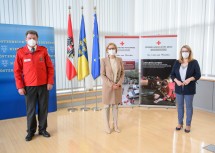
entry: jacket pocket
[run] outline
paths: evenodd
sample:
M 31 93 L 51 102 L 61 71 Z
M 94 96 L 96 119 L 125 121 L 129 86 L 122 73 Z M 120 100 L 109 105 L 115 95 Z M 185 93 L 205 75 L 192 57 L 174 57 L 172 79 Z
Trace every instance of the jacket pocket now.
M 29 72 L 32 68 L 32 61 L 27 61 L 29 62 L 23 62 L 23 73 L 25 76 L 28 72 L 29 74 Z

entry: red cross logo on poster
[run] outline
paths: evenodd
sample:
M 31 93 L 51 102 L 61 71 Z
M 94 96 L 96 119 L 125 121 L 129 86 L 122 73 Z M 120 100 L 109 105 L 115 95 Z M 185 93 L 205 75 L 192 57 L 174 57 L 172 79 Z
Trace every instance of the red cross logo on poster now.
M 159 45 L 162 43 L 159 41 L 157 41 L 156 44 Z
M 122 47 L 124 44 L 124 42 L 122 40 L 120 44 L 121 44 Z

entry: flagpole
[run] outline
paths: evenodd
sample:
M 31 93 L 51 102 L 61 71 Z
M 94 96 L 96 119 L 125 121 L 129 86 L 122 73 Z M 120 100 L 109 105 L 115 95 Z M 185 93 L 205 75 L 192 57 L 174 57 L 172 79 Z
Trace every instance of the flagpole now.
M 96 111 L 100 111 L 101 110 L 98 106 L 97 90 L 97 77 L 99 76 L 94 77 L 96 78 L 92 77 L 96 80 L 94 80 L 96 84 L 96 89 L 95 93 L 96 99 L 96 107 L 94 107 L 91 109 L 95 112 Z M 93 31 L 94 36 L 93 40 L 94 38 L 97 39 L 98 37 L 98 33 L 95 31 L 99 29 L 98 28 L 98 27 L 99 26 L 95 27 L 95 23 L 97 26 L 96 12 L 96 6 L 94 6 L 95 15 L 94 22 L 94 30 L 93 29 L 94 33 Z M 92 58 L 93 58 L 94 50 L 95 52 L 94 47 L 95 47 L 94 44 L 94 39 L 93 41 L 93 45 Z M 94 61 L 95 62 L 95 60 L 99 60 L 100 59 L 92 59 L 92 66 Z M 99 52 L 99 47 L 97 51 Z M 97 46 L 98 48 L 98 43 Z M 96 30 L 95 28 L 97 28 Z M 99 61 L 96 61 L 97 62 Z
M 73 97 L 73 83 L 71 79 L 71 105 L 72 107 L 67 109 L 69 110 L 67 111 L 72 112 L 74 112 L 78 110 L 77 108 L 73 108 L 73 104 L 72 105 L 73 100 L 72 95 Z M 71 15 L 70 17 L 71 13 L 71 6 L 68 6 L 69 12 L 68 26 L 68 31 L 70 27 L 69 26 L 69 22 L 71 25 L 70 21 L 71 23 Z M 69 33 L 68 36 L 69 38 Z M 68 44 L 67 43 L 67 45 L 68 45 Z
M 97 92 L 97 79 L 95 80 L 96 82 L 96 93 L 95 91 L 96 99 L 96 107 L 94 107 L 91 109 L 95 112 L 96 111 L 100 111 L 102 109 L 98 107 L 98 103 Z
M 73 101 L 73 97 L 72 99 L 73 93 L 73 81 L 71 79 L 71 108 L 68 108 L 69 113 L 70 112 L 74 112 L 79 110 L 78 109 L 73 107 L 73 103 L 72 105 Z
M 88 107 L 86 107 L 86 90 L 85 77 L 84 80 L 84 86 L 85 98 L 84 107 L 83 107 L 79 110 L 86 111 L 87 111 L 91 109 Z
M 87 42 L 84 42 L 84 39 L 86 39 L 85 28 L 84 22 L 83 11 L 83 6 L 81 7 L 82 11 L 82 15 L 81 26 L 80 35 L 79 42 L 80 40 L 79 45 L 79 46 L 81 50 L 81 52 L 85 51 L 86 51 L 86 55 L 87 53 L 87 45 L 85 43 Z M 85 72 L 83 77 L 83 73 L 81 77 L 82 80 L 84 76 L 84 88 L 85 96 L 84 107 L 80 108 L 80 110 L 85 111 L 87 111 L 91 109 L 88 107 L 86 107 L 86 86 L 85 79 L 86 75 Z M 88 74 L 89 72 L 89 67 L 88 66 L 84 68 L 88 68 L 88 69 L 84 69 L 87 71 Z M 85 58 L 87 58 L 82 52 L 81 55 L 81 56 L 85 56 Z M 83 61 L 81 65 L 82 66 L 82 70 L 81 71 L 83 71 Z M 81 45 L 83 47 L 80 47 L 80 42 L 82 42 Z M 88 65 L 89 64 L 85 62 L 84 63 Z M 78 71 L 80 71 L 80 67 L 79 69 L 78 67 Z M 83 25 L 82 23 L 83 21 Z M 83 48 L 84 46 L 84 50 Z

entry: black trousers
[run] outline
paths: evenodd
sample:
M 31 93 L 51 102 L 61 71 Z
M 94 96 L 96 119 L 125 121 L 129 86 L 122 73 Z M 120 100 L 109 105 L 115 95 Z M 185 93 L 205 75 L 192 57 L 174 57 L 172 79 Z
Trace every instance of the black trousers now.
M 29 86 L 25 87 L 26 93 L 25 98 L 26 102 L 27 118 L 27 132 L 30 133 L 35 133 L 37 128 L 36 111 L 36 107 L 38 104 L 38 111 L 39 131 L 43 131 L 46 130 L 47 126 L 48 105 L 49 93 L 49 92 L 47 89 L 47 85 L 43 85 L 39 86 Z

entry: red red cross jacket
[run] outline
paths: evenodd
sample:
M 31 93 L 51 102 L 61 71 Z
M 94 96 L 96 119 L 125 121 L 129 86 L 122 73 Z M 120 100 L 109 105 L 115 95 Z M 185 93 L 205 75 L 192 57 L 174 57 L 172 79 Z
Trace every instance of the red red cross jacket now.
M 29 86 L 37 86 L 47 84 L 54 84 L 54 68 L 50 58 L 48 54 L 47 48 L 40 46 L 37 45 L 36 49 L 37 50 L 32 53 L 31 53 L 26 44 L 26 46 L 23 47 L 18 49 L 17 52 L 14 64 L 14 75 L 17 89 L 24 88 L 22 87 Z

